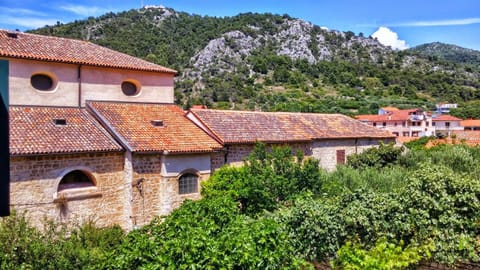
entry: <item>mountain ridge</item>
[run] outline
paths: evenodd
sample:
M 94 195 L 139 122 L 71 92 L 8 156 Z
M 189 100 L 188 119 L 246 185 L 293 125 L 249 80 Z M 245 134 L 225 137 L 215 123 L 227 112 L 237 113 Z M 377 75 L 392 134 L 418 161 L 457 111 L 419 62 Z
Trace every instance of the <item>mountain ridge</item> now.
M 31 32 L 43 34 L 85 39 L 110 48 L 179 70 L 175 86 L 176 103 L 185 107 L 200 103 L 215 108 L 275 111 L 336 112 L 351 114 L 375 112 L 379 106 L 390 105 L 401 107 L 414 107 L 432 108 L 437 101 L 464 102 L 480 98 L 480 68 L 433 57 L 417 51 L 396 51 L 379 43 L 376 39 L 355 34 L 351 31 L 343 32 L 326 29 L 287 15 L 244 13 L 234 16 L 221 18 L 195 15 L 166 8 L 155 7 L 106 14 L 96 18 L 41 28 Z

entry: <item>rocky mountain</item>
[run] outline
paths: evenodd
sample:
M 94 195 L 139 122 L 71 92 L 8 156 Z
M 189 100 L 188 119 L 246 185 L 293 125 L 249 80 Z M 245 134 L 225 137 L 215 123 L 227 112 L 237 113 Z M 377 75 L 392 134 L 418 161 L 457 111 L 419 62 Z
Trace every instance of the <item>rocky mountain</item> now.
M 461 102 L 480 98 L 480 68 L 443 60 L 417 51 L 395 51 L 370 37 L 321 28 L 303 20 L 284 15 L 246 13 L 222 18 L 194 15 L 159 6 L 152 6 L 142 9 L 108 14 L 95 18 L 36 29 L 36 33 L 84 39 L 179 70 L 176 80 L 176 102 L 186 107 L 200 103 L 217 108 L 319 112 L 339 112 L 349 114 L 374 112 L 379 106 L 388 105 L 431 108 L 436 101 Z
M 465 64 L 475 66 L 480 66 L 480 51 L 465 48 L 454 45 L 441 43 L 439 42 L 435 42 L 417 46 L 413 48 L 409 49 L 409 51 L 424 57 L 442 60 L 459 64 Z

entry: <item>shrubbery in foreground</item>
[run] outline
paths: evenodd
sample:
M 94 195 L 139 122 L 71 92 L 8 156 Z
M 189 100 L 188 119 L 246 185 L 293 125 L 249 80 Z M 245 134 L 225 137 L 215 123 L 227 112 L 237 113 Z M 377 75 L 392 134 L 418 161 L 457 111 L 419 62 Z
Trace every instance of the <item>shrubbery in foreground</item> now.
M 269 151 L 261 144 L 242 168 L 224 167 L 217 171 L 205 184 L 202 190 L 204 200 L 186 202 L 169 216 L 157 219 L 150 224 L 125 235 L 118 227 L 99 229 L 89 224 L 71 230 L 48 223 L 43 233 L 30 227 L 22 214 L 3 219 L 0 224 L 0 269 L 307 269 L 312 267 L 311 262 L 330 261 L 333 266 L 340 269 L 404 269 L 425 259 L 450 264 L 462 261 L 478 261 L 480 226 L 480 182 L 476 165 L 480 160 L 480 149 L 463 146 L 443 146 L 421 151 L 413 150 L 400 156 L 397 148 L 387 145 L 365 153 L 367 157 L 357 156 L 355 162 L 369 165 L 339 167 L 335 172 L 329 173 L 319 169 L 317 160 L 303 160 L 301 153 L 295 158 L 289 149 L 280 148 Z M 369 161 L 378 159 L 379 155 L 393 157 L 379 166 Z

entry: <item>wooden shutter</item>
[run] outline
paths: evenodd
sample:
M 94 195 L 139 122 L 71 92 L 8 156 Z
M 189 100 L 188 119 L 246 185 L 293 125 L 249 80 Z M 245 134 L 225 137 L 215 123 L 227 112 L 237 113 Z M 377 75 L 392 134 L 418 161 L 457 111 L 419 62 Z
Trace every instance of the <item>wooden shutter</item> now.
M 345 164 L 346 160 L 345 154 L 345 150 L 337 150 L 336 152 L 336 156 L 337 164 Z

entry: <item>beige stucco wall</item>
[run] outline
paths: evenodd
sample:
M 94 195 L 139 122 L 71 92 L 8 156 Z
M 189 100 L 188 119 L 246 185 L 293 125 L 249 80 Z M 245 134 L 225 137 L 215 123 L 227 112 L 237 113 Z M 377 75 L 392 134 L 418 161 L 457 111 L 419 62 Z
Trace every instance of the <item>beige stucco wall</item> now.
M 41 227 L 44 218 L 71 224 L 77 224 L 92 220 L 99 226 L 105 226 L 117 224 L 126 229 L 132 228 L 130 217 L 125 215 L 130 205 L 129 200 L 124 199 L 128 196 L 129 190 L 125 182 L 123 167 L 124 161 L 123 153 L 118 152 L 114 153 L 106 153 L 74 154 L 39 156 L 10 157 L 11 191 L 11 202 L 12 208 L 18 211 L 25 211 L 33 224 Z M 59 200 L 58 185 L 62 177 L 72 170 L 81 170 L 90 173 L 96 183 L 96 188 L 82 188 L 74 190 L 69 190 L 66 196 L 66 200 Z
M 11 105 L 69 106 L 84 106 L 86 100 L 122 101 L 135 102 L 174 103 L 173 78 L 174 74 L 115 69 L 85 66 L 81 66 L 79 71 L 79 65 L 16 59 L 8 59 L 10 64 L 9 88 L 10 102 Z M 32 87 L 30 81 L 31 76 L 37 73 L 47 74 L 56 80 L 56 87 L 50 91 L 39 91 Z M 141 86 L 139 94 L 135 96 L 128 96 L 124 95 L 121 89 L 121 83 L 128 80 L 136 82 Z
M 117 69 L 111 69 L 83 66 L 82 69 L 82 106 L 84 106 L 86 100 L 97 100 L 118 101 L 139 102 L 170 103 L 174 103 L 174 89 L 173 74 L 125 70 Z M 132 80 L 138 82 L 141 86 L 139 94 L 135 96 L 128 96 L 124 95 L 121 89 L 121 83 L 127 80 Z
M 78 90 L 77 67 L 73 65 L 48 62 L 33 61 L 16 59 L 9 59 L 9 103 L 12 105 L 28 105 L 51 106 L 78 106 Z M 30 80 L 31 76 L 36 73 L 41 73 L 48 74 L 58 82 L 54 90 L 46 92 L 37 90 L 31 86 Z

